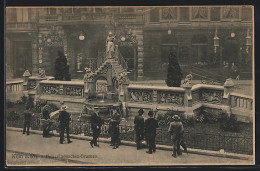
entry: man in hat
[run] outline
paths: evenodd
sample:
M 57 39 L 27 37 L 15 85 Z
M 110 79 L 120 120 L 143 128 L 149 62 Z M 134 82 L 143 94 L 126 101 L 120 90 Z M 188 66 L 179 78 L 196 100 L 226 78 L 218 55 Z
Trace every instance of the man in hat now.
M 44 124 L 42 125 L 43 131 L 43 137 L 48 137 L 50 136 L 49 131 L 50 126 L 51 126 L 49 122 L 48 121 L 50 120 L 50 116 L 49 105 L 45 105 L 42 109 L 42 116 L 43 120 L 45 120 Z
M 73 142 L 70 140 L 69 131 L 69 123 L 71 119 L 70 116 L 70 114 L 66 111 L 67 107 L 63 105 L 60 110 L 59 116 L 58 120 L 60 121 L 60 144 L 63 144 L 64 136 L 65 129 L 66 129 L 67 135 L 67 139 L 68 143 L 69 143 Z
M 93 137 L 91 141 L 90 142 L 91 147 L 93 148 L 93 144 L 95 146 L 98 146 L 97 141 L 97 140 L 99 136 L 101 131 L 101 127 L 104 122 L 100 116 L 99 113 L 99 108 L 95 107 L 90 119 L 91 123 L 91 128 L 93 132 Z
M 119 131 L 120 115 L 115 107 L 112 112 L 112 115 L 110 120 L 111 132 L 110 131 L 111 135 L 111 146 L 115 146 L 112 148 L 115 149 L 119 147 L 120 140 L 119 137 L 120 133 Z
M 145 133 L 148 146 L 149 151 L 146 151 L 146 153 L 152 154 L 152 152 L 156 152 L 155 137 L 156 139 L 156 128 L 160 127 L 158 126 L 158 122 L 154 119 L 153 114 L 154 114 L 153 111 L 149 111 L 148 114 L 149 118 L 145 121 L 144 126 L 145 124 Z
M 178 115 L 174 115 L 173 118 L 173 122 L 171 122 L 169 127 L 168 131 L 171 135 L 171 137 L 173 144 L 173 152 L 172 156 L 176 158 L 177 157 L 176 152 L 179 155 L 181 155 L 180 146 L 181 145 L 186 153 L 187 151 L 186 144 L 184 143 L 183 138 L 183 132 L 184 130 L 183 125 L 181 121 L 179 116 Z
M 144 120 L 143 116 L 142 116 L 144 112 L 142 108 L 138 111 L 139 115 L 137 117 L 136 115 L 134 120 L 135 128 L 134 126 L 136 133 L 136 138 L 137 150 L 141 149 L 141 142 L 143 138 L 144 134 Z
M 26 109 L 23 114 L 24 114 L 24 122 L 23 133 L 24 135 L 26 131 L 27 135 L 29 135 L 29 131 L 31 120 L 34 115 L 29 109 L 30 109 L 30 108 L 27 104 Z

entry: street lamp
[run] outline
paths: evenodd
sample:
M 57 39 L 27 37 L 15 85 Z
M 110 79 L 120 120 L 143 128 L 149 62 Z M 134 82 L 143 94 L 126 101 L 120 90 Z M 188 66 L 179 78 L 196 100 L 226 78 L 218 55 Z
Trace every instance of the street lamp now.
M 81 41 L 85 39 L 85 37 L 83 33 L 81 31 L 79 35 L 79 40 L 81 40 Z
M 216 29 L 214 39 L 214 50 L 215 54 L 218 46 L 219 48 L 219 37 L 217 35 L 217 27 Z
M 171 35 L 172 31 L 171 33 L 170 24 L 170 20 L 169 22 L 168 26 L 169 24 L 168 35 Z
M 251 39 L 252 39 L 250 35 L 250 31 L 248 28 L 247 32 L 246 41 L 246 52 L 248 53 L 249 46 L 253 45 L 252 44 Z

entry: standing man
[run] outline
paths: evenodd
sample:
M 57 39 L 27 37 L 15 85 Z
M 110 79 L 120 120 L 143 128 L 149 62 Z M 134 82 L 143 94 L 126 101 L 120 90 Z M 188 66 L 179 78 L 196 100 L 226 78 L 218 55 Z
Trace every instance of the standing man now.
M 51 136 L 49 134 L 49 122 L 48 122 L 50 119 L 50 115 L 48 114 L 50 114 L 49 110 L 49 106 L 47 105 L 45 105 L 42 109 L 42 116 L 45 122 L 44 121 L 42 126 L 43 128 L 43 137 L 47 137 Z
M 142 108 L 138 111 L 139 115 L 137 117 L 136 115 L 134 120 L 135 128 L 134 126 L 136 133 L 136 138 L 137 150 L 141 149 L 141 142 L 143 138 L 144 134 L 144 120 L 143 116 L 142 116 L 144 112 Z
M 24 112 L 24 122 L 23 133 L 24 135 L 26 131 L 28 136 L 29 135 L 29 131 L 31 120 L 34 114 L 33 115 L 31 111 L 29 111 L 30 107 L 28 106 L 26 106 L 26 110 Z
M 173 118 L 173 122 L 171 122 L 169 127 L 168 131 L 171 135 L 171 137 L 173 144 L 173 152 L 172 156 L 176 158 L 177 157 L 176 152 L 179 155 L 181 155 L 180 146 L 181 145 L 186 153 L 187 153 L 187 150 L 186 145 L 183 140 L 183 134 L 184 130 L 182 122 L 180 121 L 180 117 L 178 115 L 174 115 Z
M 152 152 L 156 152 L 155 137 L 156 139 L 156 128 L 158 128 L 159 127 L 157 122 L 153 117 L 153 111 L 149 111 L 148 114 L 149 118 L 145 121 L 144 126 L 145 124 L 145 133 L 148 146 L 149 151 L 146 151 L 146 153 L 152 154 Z
M 71 121 L 70 115 L 66 110 L 66 106 L 62 106 L 60 112 L 58 120 L 60 121 L 60 144 L 63 144 L 64 136 L 65 129 L 66 129 L 67 135 L 67 139 L 68 143 L 69 143 L 73 142 L 70 140 L 69 131 L 69 125 L 70 119 Z
M 95 146 L 100 146 L 97 144 L 97 140 L 99 136 L 101 131 L 101 127 L 104 122 L 101 118 L 99 114 L 99 109 L 95 107 L 94 110 L 94 114 L 93 112 L 90 119 L 91 123 L 91 128 L 93 132 L 93 138 L 90 142 L 91 147 L 93 148 L 93 143 L 94 145 Z
M 115 149 L 119 147 L 120 139 L 119 141 L 119 136 L 120 132 L 119 131 L 120 115 L 117 110 L 117 109 L 114 108 L 112 112 L 113 112 L 112 115 L 111 120 L 110 118 L 111 132 L 111 146 L 115 146 L 112 148 Z

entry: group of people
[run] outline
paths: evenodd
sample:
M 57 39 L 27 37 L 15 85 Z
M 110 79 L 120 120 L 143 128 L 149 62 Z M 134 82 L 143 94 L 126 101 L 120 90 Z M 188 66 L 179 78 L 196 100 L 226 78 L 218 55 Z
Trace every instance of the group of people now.
M 121 116 L 120 115 L 117 110 L 117 109 L 113 108 L 112 113 L 110 120 L 110 127 L 111 143 L 110 145 L 113 146 L 113 150 L 114 149 L 118 148 L 120 144 L 120 140 L 119 135 L 120 135 L 119 126 Z M 97 107 L 95 107 L 93 112 L 90 118 L 92 133 L 93 131 L 93 137 L 91 141 L 90 142 L 91 147 L 93 147 L 93 145 L 98 147 L 99 146 L 97 142 L 98 139 L 101 131 L 101 127 L 104 123 L 104 121 L 101 117 L 99 111 L 100 109 Z
M 136 143 L 137 151 L 146 145 L 142 143 L 145 138 L 148 150 L 146 153 L 151 154 L 156 151 L 156 146 L 155 142 L 156 136 L 156 130 L 159 126 L 157 121 L 155 118 L 154 113 L 151 109 L 148 113 L 149 118 L 145 120 L 143 116 L 145 110 L 140 109 L 134 119 L 134 127 L 136 135 Z M 173 144 L 173 151 L 172 156 L 175 157 L 182 154 L 180 148 L 181 145 L 182 147 L 187 154 L 187 148 L 183 138 L 183 134 L 184 130 L 183 125 L 179 116 L 174 114 L 173 120 L 170 124 L 168 130 L 169 134 L 171 135 L 171 139 Z M 92 135 L 92 139 L 90 142 L 92 149 L 94 146 L 99 147 L 98 140 L 99 136 L 101 132 L 101 128 L 104 122 L 100 115 L 100 109 L 96 107 L 91 111 L 85 111 L 85 113 L 91 113 L 90 121 L 93 134 Z M 119 126 L 121 117 L 117 109 L 113 107 L 109 125 L 110 129 L 111 141 L 111 146 L 115 149 L 119 147 L 120 143 L 120 139 L 119 137 L 120 133 Z M 71 115 L 66 111 L 67 107 L 63 105 L 58 112 L 59 114 L 58 118 L 59 124 L 60 140 L 60 144 L 63 144 L 64 140 L 64 134 L 66 129 L 67 137 L 67 142 L 71 143 L 69 132 L 69 123 L 71 119 Z M 43 116 L 43 120 L 50 121 L 43 124 L 43 137 L 50 137 L 49 131 L 52 124 L 50 120 L 50 114 L 48 111 L 48 109 L 43 107 L 42 112 Z M 33 113 L 29 111 L 29 107 L 26 107 L 24 114 L 24 125 L 23 134 L 27 133 L 29 136 L 29 131 L 30 123 Z

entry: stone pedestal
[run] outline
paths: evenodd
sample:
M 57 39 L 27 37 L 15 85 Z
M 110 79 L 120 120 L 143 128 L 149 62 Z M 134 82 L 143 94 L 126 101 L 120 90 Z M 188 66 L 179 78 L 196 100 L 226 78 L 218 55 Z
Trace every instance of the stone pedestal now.
M 231 111 L 231 101 L 230 94 L 232 91 L 233 86 L 234 88 L 234 84 L 231 78 L 228 79 L 226 79 L 226 81 L 223 86 L 224 86 L 224 90 L 223 101 L 223 105 L 227 105 L 228 106 L 227 113 L 230 117 Z
M 187 118 L 189 117 L 193 117 L 194 115 L 194 113 L 192 107 L 192 98 L 191 91 L 192 85 L 190 84 L 186 85 L 181 86 L 185 89 L 184 99 L 185 113 L 184 113 Z
M 84 84 L 84 92 L 85 98 L 88 98 L 86 99 L 90 98 L 94 98 L 96 96 L 96 92 L 95 83 L 93 80 L 87 80 Z
M 23 91 L 27 91 L 28 89 L 28 82 L 29 78 L 31 75 L 29 71 L 27 70 L 26 70 L 23 75 L 24 80 L 23 87 Z

